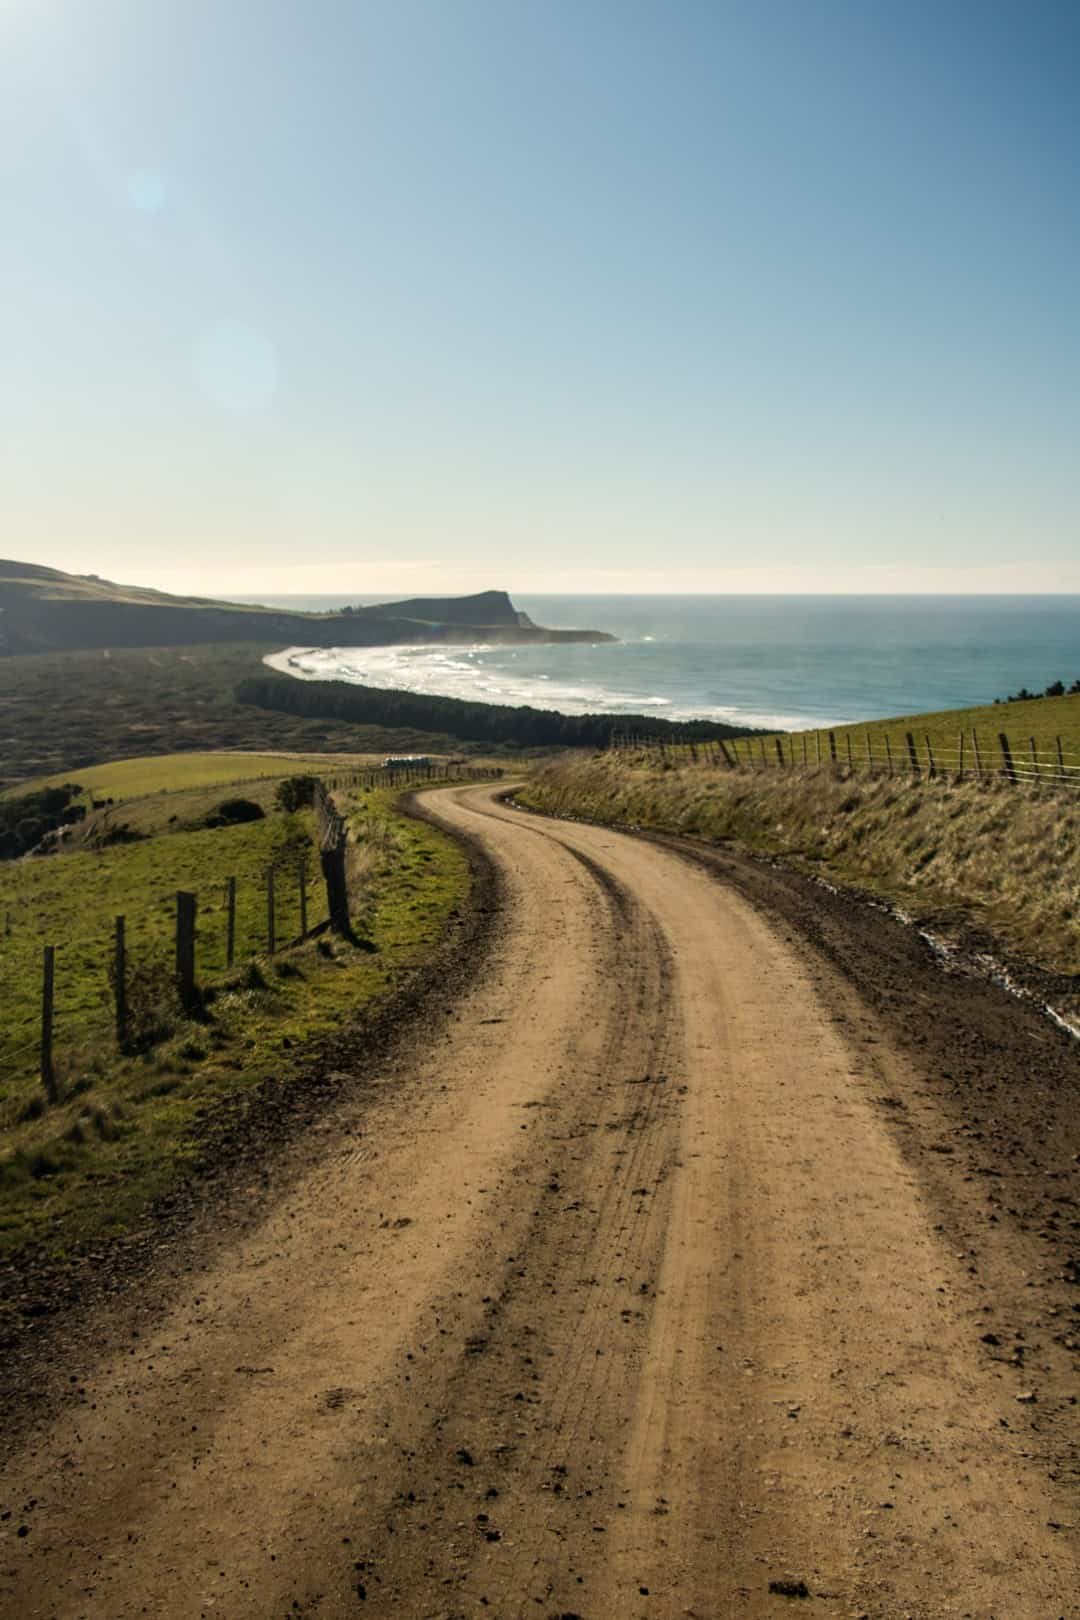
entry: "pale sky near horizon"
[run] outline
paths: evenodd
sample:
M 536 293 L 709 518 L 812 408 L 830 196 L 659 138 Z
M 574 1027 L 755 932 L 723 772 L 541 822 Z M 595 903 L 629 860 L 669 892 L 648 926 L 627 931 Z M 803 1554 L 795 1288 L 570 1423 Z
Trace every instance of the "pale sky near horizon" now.
M 187 0 L 0 0 L 0 554 L 201 593 L 460 591 L 1080 591 L 1080 3 L 1020 0 Z

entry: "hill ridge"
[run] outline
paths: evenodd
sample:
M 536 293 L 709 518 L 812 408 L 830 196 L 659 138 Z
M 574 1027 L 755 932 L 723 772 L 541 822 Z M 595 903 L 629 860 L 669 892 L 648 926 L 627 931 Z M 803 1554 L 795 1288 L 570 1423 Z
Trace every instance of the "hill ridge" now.
M 457 597 L 414 598 L 323 613 L 234 603 L 212 598 L 174 595 L 147 587 L 117 583 L 93 574 L 72 574 L 40 564 L 0 558 L 0 655 L 116 647 L 163 646 L 251 641 L 267 644 L 353 647 L 435 641 L 591 642 L 615 640 L 609 633 L 590 629 L 556 630 L 538 626 L 515 607 L 507 591 L 494 589 Z

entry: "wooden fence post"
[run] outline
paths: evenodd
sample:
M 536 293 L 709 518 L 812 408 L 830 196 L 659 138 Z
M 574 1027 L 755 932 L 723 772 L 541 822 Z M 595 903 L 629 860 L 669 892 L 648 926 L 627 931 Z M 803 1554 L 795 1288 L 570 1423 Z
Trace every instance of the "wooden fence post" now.
M 870 734 L 868 731 L 865 735 L 866 758 L 868 774 L 873 774 L 873 758 Z
M 783 767 L 785 763 L 781 740 L 778 735 L 775 739 L 775 744 L 779 766 Z
M 59 1100 L 53 1060 L 52 1045 L 53 1039 L 55 966 L 55 946 L 45 945 L 43 953 L 43 968 L 40 1073 L 42 1085 L 49 1103 L 55 1103 Z
M 1060 736 L 1056 736 L 1055 740 L 1058 771 L 1062 784 L 1064 784 L 1067 778 L 1063 756 L 1061 740 Z
M 835 765 L 838 759 L 836 740 L 834 732 L 831 729 L 828 733 L 831 763 Z
M 177 891 L 176 934 L 176 979 L 179 998 L 186 1012 L 194 1011 L 197 1005 L 197 994 L 195 980 L 195 943 L 196 897 L 194 893 Z
M 807 734 L 804 732 L 802 736 L 802 760 L 803 768 L 806 769 L 808 764 L 808 745 Z
M 911 768 L 914 775 L 921 775 L 914 738 L 912 733 L 909 730 L 905 735 Z
M 821 731 L 815 733 L 816 755 L 816 765 L 819 770 L 822 762 L 821 739 Z
M 235 957 L 236 885 L 236 876 L 230 876 L 226 882 L 227 927 L 226 952 L 226 965 L 230 968 L 234 965 Z
M 274 870 L 272 865 L 266 869 L 267 930 L 267 944 L 268 954 L 272 956 L 276 950 L 275 921 Z
M 971 733 L 972 746 L 975 762 L 976 776 L 978 780 L 982 780 L 982 773 L 981 756 L 979 748 L 976 729 L 972 728 Z
M 892 777 L 894 771 L 893 764 L 890 741 L 887 731 L 883 736 L 889 777 Z
M 854 765 L 852 743 L 852 736 L 850 730 L 845 733 L 846 741 L 847 762 L 850 773 L 854 771 Z
M 346 846 L 343 837 L 340 842 L 331 842 L 321 850 L 321 860 L 326 886 L 330 926 L 338 933 L 348 935 L 350 928 L 345 863 Z
M 961 729 L 958 738 L 958 780 L 963 782 L 964 774 L 964 765 L 965 735 L 963 729 Z
M 128 1014 L 126 994 L 126 960 L 125 917 L 120 915 L 115 918 L 114 964 L 115 1023 L 117 1043 L 122 1049 L 126 1043 L 128 1024 Z
M 928 773 L 931 778 L 936 777 L 936 764 L 933 752 L 930 736 L 924 733 L 928 762 Z
M 347 828 L 345 823 L 323 791 L 315 796 L 319 830 L 320 861 L 325 881 L 330 925 L 338 933 L 349 937 L 351 931 L 348 904 L 348 891 L 346 873 Z
M 1029 737 L 1029 749 L 1034 779 L 1038 782 L 1041 778 L 1041 773 L 1039 765 L 1035 742 L 1033 737 Z
M 998 739 L 1003 761 L 1003 772 L 1008 781 L 1015 783 L 1017 778 L 1007 734 L 1001 732 Z
M 306 939 L 308 931 L 306 859 L 302 856 L 298 863 L 298 878 L 301 938 Z

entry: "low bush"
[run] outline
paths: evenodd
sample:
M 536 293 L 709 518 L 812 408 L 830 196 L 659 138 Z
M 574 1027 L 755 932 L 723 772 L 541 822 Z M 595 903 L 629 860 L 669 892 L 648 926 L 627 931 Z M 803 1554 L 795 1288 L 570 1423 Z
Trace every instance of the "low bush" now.
M 0 859 L 15 859 L 35 849 L 47 835 L 62 827 L 75 824 L 85 818 L 85 805 L 75 802 L 82 790 L 76 783 L 69 783 L 61 786 L 44 788 L 29 794 L 0 799 Z
M 286 812 L 292 812 L 313 805 L 319 781 L 314 775 L 302 774 L 284 778 L 279 785 L 275 795 L 275 803 Z
M 251 800 L 238 797 L 222 801 L 205 819 L 204 825 L 209 828 L 254 822 L 265 818 L 265 812 L 261 805 Z

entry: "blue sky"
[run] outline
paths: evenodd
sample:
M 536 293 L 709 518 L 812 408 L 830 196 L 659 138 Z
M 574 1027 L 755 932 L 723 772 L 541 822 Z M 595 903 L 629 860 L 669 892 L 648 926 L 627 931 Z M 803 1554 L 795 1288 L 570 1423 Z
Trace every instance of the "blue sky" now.
M 172 588 L 227 591 L 560 590 L 1080 590 L 1080 100 L 1080 5 L 933 0 L 574 1 L 462 0 L 0 0 L 0 516 L 5 554 Z

